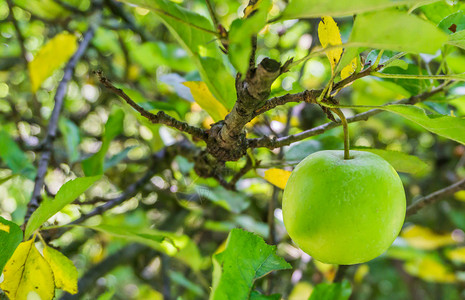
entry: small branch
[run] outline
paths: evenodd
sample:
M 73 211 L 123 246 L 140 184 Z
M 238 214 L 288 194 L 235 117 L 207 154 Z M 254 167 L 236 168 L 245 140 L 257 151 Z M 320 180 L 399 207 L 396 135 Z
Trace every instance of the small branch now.
M 433 204 L 444 198 L 453 194 L 458 191 L 465 189 L 465 179 L 463 179 L 447 187 L 440 190 L 434 192 L 426 196 L 421 198 L 412 204 L 407 208 L 406 216 L 410 216 L 418 212 L 419 210 L 428 205 Z
M 113 13 L 121 18 L 127 25 L 129 29 L 138 34 L 143 42 L 149 41 L 151 39 L 149 35 L 145 30 L 145 29 L 137 24 L 133 16 L 125 11 L 122 3 L 117 2 L 113 0 L 104 0 L 106 5 Z
M 16 33 L 20 46 L 22 56 L 25 62 L 26 66 L 28 65 L 27 52 L 24 45 L 25 44 L 25 40 L 15 16 L 13 10 L 14 4 L 13 6 L 12 0 L 6 0 L 9 9 L 10 15 L 11 20 L 15 29 Z
M 316 100 L 320 94 L 321 94 L 322 90 L 307 90 L 302 92 L 294 94 L 288 94 L 281 96 L 272 98 L 266 101 L 264 105 L 257 109 L 254 113 L 254 117 L 255 117 L 267 111 L 271 110 L 280 105 L 283 105 L 287 103 L 294 102 L 301 102 L 303 101 L 309 103 L 316 103 Z
M 24 222 L 25 225 L 34 211 L 38 208 L 41 200 L 41 191 L 44 185 L 44 178 L 51 158 L 53 145 L 57 133 L 58 121 L 64 102 L 64 98 L 66 94 L 68 82 L 70 81 L 77 63 L 85 52 L 90 42 L 101 19 L 100 9 L 97 13 L 97 18 L 91 22 L 89 28 L 84 35 L 83 39 L 78 48 L 74 54 L 65 66 L 63 78 L 58 85 L 54 100 L 55 104 L 50 118 L 45 138 L 42 143 L 44 145 L 44 149 L 38 165 L 37 175 L 36 175 L 34 187 L 31 198 L 28 204 Z
M 296 134 L 278 138 L 270 138 L 266 136 L 261 138 L 248 139 L 248 148 L 254 148 L 265 147 L 270 149 L 274 149 L 279 147 L 286 146 L 298 141 L 314 136 L 324 133 L 326 131 L 342 125 L 342 122 L 330 122 Z M 431 91 L 425 92 L 421 94 L 397 101 L 389 104 L 416 103 L 422 101 L 443 90 L 449 83 L 444 83 Z M 351 123 L 361 121 L 367 121 L 365 120 L 384 111 L 380 109 L 372 109 L 365 112 L 357 114 L 347 119 L 347 123 Z
M 101 71 L 95 72 L 98 77 L 100 81 L 105 87 L 124 100 L 144 117 L 150 121 L 155 124 L 164 124 L 168 126 L 172 127 L 180 131 L 185 132 L 197 138 L 202 140 L 206 140 L 208 136 L 206 132 L 202 129 L 197 127 L 192 126 L 184 122 L 179 121 L 163 112 L 164 111 L 160 111 L 156 114 L 153 114 L 140 106 L 127 95 L 123 90 L 116 87 L 105 77 L 103 75 Z
M 219 24 L 218 19 L 215 12 L 214 8 L 210 0 L 206 0 L 206 2 L 210 16 L 215 27 L 217 29 L 219 28 Z

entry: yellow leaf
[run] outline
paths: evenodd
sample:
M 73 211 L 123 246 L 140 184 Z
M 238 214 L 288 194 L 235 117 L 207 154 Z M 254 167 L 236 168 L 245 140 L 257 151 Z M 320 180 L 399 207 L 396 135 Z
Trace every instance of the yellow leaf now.
M 354 279 L 355 283 L 360 283 L 362 282 L 364 277 L 369 273 L 369 266 L 366 264 L 361 264 L 357 269 L 354 275 Z
M 41 255 L 35 246 L 32 239 L 22 243 L 18 246 L 13 255 L 7 263 L 3 271 L 4 280 L 0 285 L 0 287 L 11 300 L 25 300 L 38 295 L 43 300 L 53 299 L 54 295 L 54 279 L 51 268 L 45 259 Z
M 455 262 L 461 263 L 465 263 L 465 247 L 457 247 L 459 248 L 451 249 L 446 251 L 446 256 L 451 260 Z
M 358 62 L 357 58 L 354 58 L 350 63 L 341 70 L 341 79 L 344 79 L 348 77 L 354 73 L 356 71 L 357 67 L 357 62 Z
M 459 200 L 460 201 L 464 201 L 465 203 L 465 190 L 461 190 L 463 191 L 459 191 L 454 194 L 455 199 Z
M 68 258 L 58 251 L 50 247 L 46 246 L 43 252 L 45 260 L 48 262 L 53 272 L 56 288 L 60 288 L 67 292 L 72 294 L 76 294 L 78 290 L 77 283 L 78 277 L 78 273 L 76 268 L 73 264 Z
M 60 33 L 43 46 L 34 58 L 28 65 L 31 81 L 32 92 L 36 92 L 46 78 L 52 75 L 54 71 L 61 67 L 73 54 L 76 50 L 77 46 L 77 41 L 74 35 L 67 33 Z
M 4 231 L 8 233 L 10 232 L 10 226 L 2 223 L 0 223 L 0 230 Z
M 194 99 L 200 107 L 206 111 L 213 119 L 216 122 L 225 118 L 228 113 L 228 111 L 213 95 L 209 90 L 207 86 L 204 82 L 198 81 L 191 81 L 187 82 L 183 82 L 184 85 L 189 88 L 191 92 Z
M 449 283 L 455 282 L 456 278 L 455 274 L 451 272 L 448 268 L 439 261 L 432 257 L 426 256 L 415 260 L 409 261 L 405 263 L 404 268 L 410 275 L 416 276 L 426 281 L 432 282 Z
M 328 264 L 321 262 L 317 260 L 314 260 L 314 264 L 317 269 L 324 275 L 325 279 L 329 281 L 333 281 L 334 278 L 337 270 L 337 265 L 333 264 Z
M 323 48 L 330 46 L 334 46 L 341 45 L 342 42 L 338 26 L 337 25 L 333 18 L 329 16 L 324 16 L 320 22 L 318 28 L 318 36 L 321 44 Z M 342 48 L 335 49 L 326 51 L 326 54 L 330 62 L 332 72 L 334 72 L 336 64 L 337 64 L 343 52 Z
M 282 189 L 284 189 L 291 173 L 290 171 L 274 168 L 272 168 L 267 170 L 266 169 L 264 179 L 276 186 Z
M 296 300 L 309 299 L 310 296 L 313 290 L 313 286 L 309 283 L 304 281 L 301 281 L 296 284 L 292 290 L 291 294 L 289 296 L 288 300 Z
M 448 245 L 456 244 L 457 243 L 452 237 L 451 233 L 442 234 L 438 234 L 434 232 L 428 228 L 416 225 L 412 225 L 402 230 L 401 237 L 405 239 L 409 245 L 415 248 L 427 250 L 431 250 Z

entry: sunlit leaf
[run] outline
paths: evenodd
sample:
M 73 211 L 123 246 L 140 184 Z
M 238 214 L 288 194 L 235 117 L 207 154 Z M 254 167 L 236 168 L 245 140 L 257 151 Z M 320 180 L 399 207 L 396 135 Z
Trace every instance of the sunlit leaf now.
M 455 199 L 459 200 L 460 201 L 464 201 L 465 203 L 465 190 L 461 190 L 463 191 L 459 191 L 455 193 L 454 194 Z
M 11 258 L 6 265 L 3 271 L 4 281 L 0 283 L 0 287 L 11 300 L 21 300 L 36 296 L 43 300 L 51 300 L 54 296 L 54 279 L 52 271 L 49 265 L 36 248 L 32 239 L 19 245 Z
M 338 26 L 331 16 L 324 16 L 320 22 L 318 28 L 318 36 L 321 44 L 323 48 L 330 46 L 342 45 L 342 42 Z M 341 57 L 342 53 L 342 48 L 335 49 L 326 51 L 326 54 L 330 63 L 332 72 L 334 72 L 336 65 Z
M 61 33 L 57 35 L 43 46 L 28 66 L 30 75 L 32 92 L 36 92 L 46 78 L 52 75 L 54 71 L 61 67 L 75 53 L 77 46 L 77 37 L 68 33 Z
M 8 167 L 12 170 L 14 174 L 20 174 L 29 179 L 34 180 L 36 174 L 36 170 L 26 155 L 19 147 L 9 134 L 3 130 L 0 130 L 0 159 L 4 161 Z
M 260 0 L 252 7 L 253 14 L 247 13 L 251 16 L 244 16 L 244 18 L 237 19 L 232 22 L 228 35 L 229 44 L 228 47 L 228 55 L 231 62 L 238 72 L 244 75 L 246 74 L 249 64 L 249 60 L 252 50 L 252 36 L 255 35 L 266 25 L 268 12 L 270 10 L 272 2 L 271 0 Z
M 465 263 L 465 247 L 457 247 L 459 248 L 450 249 L 446 250 L 445 255 L 446 253 L 447 258 L 457 263 Z
M 267 245 L 263 239 L 256 235 L 240 229 L 233 229 L 228 238 L 226 249 L 213 257 L 213 277 L 212 290 L 210 296 L 210 300 L 223 299 L 247 299 L 252 290 L 254 281 L 274 270 L 278 270 L 287 269 L 291 267 L 284 259 L 275 254 L 276 250 L 276 246 Z
M 75 200 L 100 178 L 102 176 L 94 176 L 92 177 L 82 177 L 66 182 L 57 193 L 54 199 L 50 200 L 44 200 L 39 207 L 31 216 L 26 226 L 25 237 L 27 238 L 45 222 L 68 204 Z
M 349 282 L 345 280 L 339 283 L 321 283 L 316 285 L 309 299 L 310 300 L 348 300 L 352 292 L 352 289 Z
M 456 244 L 458 241 L 454 240 L 451 233 L 439 234 L 432 231 L 431 229 L 417 225 L 412 225 L 403 229 L 400 235 L 402 238 L 406 240 L 409 245 L 415 248 L 421 249 L 430 250 L 436 249 L 444 246 Z
M 124 113 L 122 109 L 117 108 L 112 111 L 105 125 L 105 130 L 102 139 L 102 144 L 98 152 L 89 158 L 82 162 L 83 169 L 86 176 L 91 176 L 96 175 L 103 174 L 104 170 L 104 164 L 105 156 L 112 140 L 123 131 L 123 127 Z
M 309 283 L 304 281 L 299 281 L 293 288 L 289 296 L 288 300 L 295 300 L 308 299 L 310 296 L 313 290 L 313 286 Z
M 376 154 L 380 156 L 387 161 L 393 166 L 396 171 L 401 172 L 422 175 L 429 171 L 431 168 L 430 166 L 419 158 L 415 156 L 406 154 L 402 152 L 396 151 L 379 149 L 362 147 L 355 147 L 352 149 L 359 151 L 363 151 L 370 152 Z
M 77 283 L 78 279 L 78 272 L 71 260 L 58 251 L 48 246 L 45 246 L 43 253 L 45 259 L 49 264 L 52 270 L 54 276 L 55 286 L 60 289 L 72 294 L 76 294 L 78 291 Z
M 228 113 L 228 111 L 212 94 L 205 83 L 200 81 L 191 81 L 187 82 L 183 82 L 184 85 L 189 88 L 196 103 L 208 113 L 213 119 L 216 122 L 225 118 Z
M 453 45 L 460 48 L 465 49 L 465 30 L 461 30 L 463 31 L 459 31 L 450 35 L 449 36 L 448 44 Z
M 414 15 L 396 11 L 381 11 L 377 12 L 358 15 L 357 14 L 349 41 L 355 43 L 360 47 L 365 47 L 417 53 L 425 53 L 434 54 L 448 39 L 447 35 L 432 24 Z M 412 39 L 419 36 L 429 38 L 416 39 L 412 43 Z
M 19 226 L 12 222 L 0 217 L 0 239 L 1 243 L 0 252 L 0 272 L 2 271 L 5 265 L 12 255 L 17 247 L 21 242 L 23 238 L 23 233 Z
M 411 275 L 416 276 L 426 281 L 432 282 L 447 283 L 451 283 L 456 281 L 456 276 L 440 260 L 430 255 L 416 259 L 406 262 L 404 266 L 405 271 Z
M 346 16 L 370 11 L 379 10 L 395 6 L 404 5 L 411 5 L 422 2 L 423 3 L 432 2 L 432 0 L 428 1 L 422 0 L 379 0 L 375 1 L 369 0 L 355 0 L 351 1 L 343 0 L 323 1 L 319 0 L 291 0 L 283 13 L 283 18 L 287 19 L 304 18 L 313 18 L 327 15 L 335 17 Z
M 70 15 L 69 11 L 65 9 L 56 2 L 52 0 L 15 0 L 15 4 L 26 10 L 31 12 L 36 15 L 45 19 L 49 19 L 49 20 L 66 18 Z
M 284 189 L 289 178 L 291 174 L 291 171 L 284 170 L 275 168 L 272 168 L 265 171 L 264 179 L 276 186 L 282 189 Z

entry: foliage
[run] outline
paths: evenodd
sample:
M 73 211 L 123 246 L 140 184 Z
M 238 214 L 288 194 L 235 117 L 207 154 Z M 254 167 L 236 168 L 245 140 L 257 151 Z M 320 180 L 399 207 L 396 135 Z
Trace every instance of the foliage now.
M 39 295 L 42 299 L 63 298 L 127 299 L 250 299 L 458 299 L 464 295 L 465 167 L 465 30 L 463 12 L 465 5 L 461 1 L 413 0 L 346 1 L 296 0 L 222 1 L 116 0 L 7 0 L 0 3 L 0 211 L 0 298 L 25 299 Z M 343 149 L 344 134 L 337 117 L 348 120 L 350 149 L 373 152 L 386 159 L 401 175 L 409 205 L 403 231 L 386 253 L 364 265 L 345 268 L 320 263 L 301 251 L 290 239 L 283 224 L 281 206 L 282 191 L 294 166 L 312 152 Z

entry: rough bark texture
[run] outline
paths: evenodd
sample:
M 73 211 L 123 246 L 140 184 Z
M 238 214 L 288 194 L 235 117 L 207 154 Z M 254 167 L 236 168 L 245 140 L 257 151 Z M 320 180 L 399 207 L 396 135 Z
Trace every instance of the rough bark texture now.
M 249 70 L 244 80 L 238 76 L 236 79 L 237 100 L 231 112 L 226 116 L 225 120 L 215 123 L 209 131 L 209 137 L 207 141 L 207 149 L 210 154 L 221 161 L 235 161 L 245 155 L 247 148 L 247 141 L 245 135 L 244 127 L 255 115 L 255 110 L 264 105 L 271 91 L 271 85 L 281 73 L 281 65 L 276 61 L 271 59 L 265 58 L 257 67 Z

